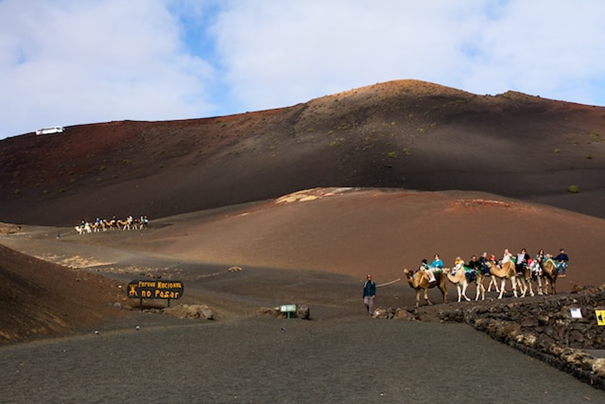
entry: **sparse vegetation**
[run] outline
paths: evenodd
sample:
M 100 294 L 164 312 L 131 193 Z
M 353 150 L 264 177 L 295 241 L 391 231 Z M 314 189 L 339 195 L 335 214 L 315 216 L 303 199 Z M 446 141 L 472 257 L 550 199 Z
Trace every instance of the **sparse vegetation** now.
M 396 151 L 391 151 L 387 153 L 387 156 L 390 158 L 397 158 L 398 156 L 398 152 Z
M 604 141 L 605 141 L 605 137 L 595 131 L 593 131 L 590 133 L 590 137 L 592 141 L 598 143 Z
M 579 193 L 580 191 L 578 186 L 574 185 L 571 185 L 567 187 L 567 191 L 570 193 Z

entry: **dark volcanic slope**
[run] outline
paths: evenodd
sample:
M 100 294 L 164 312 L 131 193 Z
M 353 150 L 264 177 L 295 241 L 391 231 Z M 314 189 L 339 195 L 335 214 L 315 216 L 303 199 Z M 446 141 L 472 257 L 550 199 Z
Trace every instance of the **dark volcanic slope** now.
M 0 222 L 66 225 L 97 217 L 147 214 L 153 218 L 243 202 L 277 197 L 302 189 L 324 186 L 394 187 L 425 190 L 478 190 L 516 198 L 540 202 L 605 218 L 605 109 L 544 99 L 511 92 L 496 96 L 480 96 L 419 81 L 396 81 L 362 88 L 313 100 L 287 108 L 206 119 L 163 122 L 115 122 L 67 127 L 66 134 L 45 136 L 24 135 L 0 141 Z M 579 186 L 580 192 L 573 195 L 566 190 L 571 185 Z
M 31 339 L 96 324 L 126 314 L 114 308 L 113 303 L 125 301 L 123 290 L 119 288 L 120 284 L 96 274 L 89 274 L 67 268 L 21 254 L 0 244 L 0 344 L 20 340 Z

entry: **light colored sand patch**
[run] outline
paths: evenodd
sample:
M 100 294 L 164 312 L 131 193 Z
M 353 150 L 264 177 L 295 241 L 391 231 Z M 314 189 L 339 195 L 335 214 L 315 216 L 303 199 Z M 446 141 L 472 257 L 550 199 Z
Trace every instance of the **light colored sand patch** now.
M 483 199 L 460 199 L 451 202 L 446 210 L 471 209 L 475 209 L 481 207 L 510 208 L 518 205 L 511 203 L 502 201 Z
M 289 194 L 277 199 L 274 203 L 279 204 L 298 202 L 304 202 L 316 200 L 324 197 L 328 197 L 341 194 L 347 192 L 349 192 L 357 188 L 342 187 L 340 188 L 316 188 L 304 190 Z
M 105 262 L 99 261 L 93 258 L 85 258 L 78 255 L 74 256 L 61 256 L 53 254 L 44 254 L 40 256 L 35 257 L 45 261 L 46 261 L 61 265 L 72 268 L 83 269 L 109 265 L 114 264 L 111 262 Z

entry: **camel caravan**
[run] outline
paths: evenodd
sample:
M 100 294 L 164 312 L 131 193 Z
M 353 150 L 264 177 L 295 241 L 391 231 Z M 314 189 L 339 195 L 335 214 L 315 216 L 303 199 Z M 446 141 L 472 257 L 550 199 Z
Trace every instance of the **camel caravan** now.
M 98 218 L 93 222 L 90 222 L 83 220 L 80 225 L 75 226 L 75 229 L 80 235 L 93 233 L 103 231 L 118 230 L 116 229 L 127 230 L 142 230 L 148 227 L 149 219 L 144 215 L 137 219 L 130 215 L 124 220 L 113 218 L 109 220 Z
M 459 303 L 462 299 L 472 301 L 465 293 L 469 285 L 474 283 L 476 292 L 475 300 L 485 300 L 485 292 L 491 292 L 492 286 L 498 294 L 500 300 L 506 292 L 505 286 L 508 279 L 512 288 L 512 293 L 515 298 L 520 297 L 549 294 L 556 294 L 556 283 L 557 277 L 564 277 L 569 259 L 562 248 L 556 258 L 542 250 L 532 260 L 524 249 L 515 257 L 506 248 L 502 258 L 497 262 L 493 254 L 488 258 L 487 253 L 483 253 L 481 257 L 472 256 L 470 261 L 466 264 L 460 257 L 456 258 L 453 268 L 445 268 L 439 256 L 435 254 L 435 260 L 429 264 L 425 258 L 416 271 L 405 268 L 403 272 L 410 286 L 416 290 L 416 308 L 420 303 L 420 292 L 424 292 L 424 302 L 429 305 L 433 305 L 428 296 L 428 290 L 436 287 L 441 291 L 444 303 L 447 303 L 447 281 L 456 285 Z M 487 289 L 484 284 L 489 282 Z

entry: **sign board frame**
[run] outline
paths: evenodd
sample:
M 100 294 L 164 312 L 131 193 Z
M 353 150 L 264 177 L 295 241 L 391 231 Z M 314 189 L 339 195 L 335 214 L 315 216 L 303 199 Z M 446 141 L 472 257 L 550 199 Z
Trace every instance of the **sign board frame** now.
M 142 303 L 143 299 L 162 299 L 167 300 L 167 306 L 170 307 L 170 301 L 173 299 L 180 299 L 184 293 L 184 285 L 182 281 L 176 280 L 162 281 L 164 280 L 141 280 L 137 279 L 130 282 L 127 287 L 127 294 L 128 298 L 136 298 L 140 299 L 140 308 L 142 311 Z

